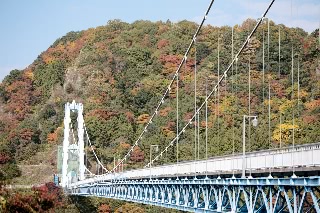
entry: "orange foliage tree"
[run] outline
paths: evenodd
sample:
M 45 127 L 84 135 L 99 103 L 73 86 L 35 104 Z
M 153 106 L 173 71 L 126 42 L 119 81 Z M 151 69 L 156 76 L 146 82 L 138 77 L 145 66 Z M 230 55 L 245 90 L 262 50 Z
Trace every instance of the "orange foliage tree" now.
M 141 148 L 136 146 L 133 150 L 132 154 L 131 152 L 130 160 L 134 162 L 142 162 L 144 159 L 144 152 L 140 149 Z

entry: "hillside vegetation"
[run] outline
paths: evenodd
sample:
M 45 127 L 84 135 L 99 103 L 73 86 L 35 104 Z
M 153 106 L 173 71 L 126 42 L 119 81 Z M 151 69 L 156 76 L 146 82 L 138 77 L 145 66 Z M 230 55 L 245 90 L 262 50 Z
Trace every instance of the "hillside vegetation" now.
M 182 21 L 178 23 L 166 22 L 137 21 L 131 24 L 114 19 L 103 26 L 78 32 L 71 32 L 58 39 L 29 66 L 23 70 L 13 70 L 3 81 L 0 86 L 0 180 L 7 181 L 20 174 L 17 163 L 22 164 L 29 161 L 46 143 L 56 147 L 62 144 L 63 130 L 64 104 L 73 100 L 84 103 L 84 116 L 87 129 L 97 154 L 107 168 L 112 169 L 114 158 L 122 158 L 141 133 L 178 66 L 197 26 L 194 22 Z M 232 153 L 233 141 L 235 145 L 235 152 L 241 152 L 241 128 L 243 114 L 257 114 L 259 118 L 259 126 L 255 129 L 251 128 L 251 141 L 247 147 L 250 151 L 280 146 L 280 134 L 282 146 L 290 146 L 292 142 L 292 128 L 295 128 L 295 144 L 318 142 L 320 137 L 320 78 L 318 29 L 310 34 L 298 28 L 289 28 L 283 25 L 278 25 L 270 21 L 270 46 L 267 41 L 267 28 L 265 24 L 261 26 L 220 88 L 220 94 L 209 101 L 208 134 L 209 157 Z M 231 37 L 232 33 L 231 26 L 215 27 L 208 25 L 203 27 L 180 74 L 179 107 L 180 127 L 188 122 L 194 111 L 194 69 L 196 63 L 197 71 L 197 105 L 201 104 L 205 96 L 205 82 L 210 90 L 231 61 L 232 42 Z M 150 144 L 158 144 L 161 151 L 175 135 L 176 127 L 176 96 L 174 87 L 166 99 L 152 125 L 140 143 L 126 163 L 125 168 L 143 167 L 148 161 Z M 180 140 L 180 160 L 190 160 L 194 158 L 194 130 L 192 126 Z M 234 26 L 234 51 L 238 50 L 252 29 L 256 22 L 249 19 L 242 24 Z M 200 116 L 200 158 L 204 158 L 204 110 Z M 175 149 L 173 146 L 158 163 L 176 161 Z M 248 75 L 250 63 L 251 87 L 250 113 L 248 106 Z M 269 85 L 271 93 L 270 107 L 271 115 L 270 144 L 268 127 Z M 280 70 L 278 62 L 278 35 L 281 28 L 281 43 Z M 96 173 L 93 155 L 87 147 L 92 171 Z M 294 85 L 291 84 L 292 50 L 293 54 Z M 263 45 L 265 60 L 265 74 L 263 77 Z M 220 46 L 220 64 L 218 64 L 218 42 Z M 283 121 L 280 126 L 280 114 Z M 294 114 L 294 126 L 291 122 Z M 300 84 L 298 85 L 298 68 Z

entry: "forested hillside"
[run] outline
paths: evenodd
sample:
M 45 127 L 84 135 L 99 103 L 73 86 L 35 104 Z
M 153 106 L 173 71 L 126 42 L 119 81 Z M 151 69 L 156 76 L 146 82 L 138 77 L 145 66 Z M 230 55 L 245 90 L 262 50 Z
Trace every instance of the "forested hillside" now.
M 0 112 L 0 180 L 9 180 L 20 173 L 16 163 L 28 160 L 32 156 L 45 144 L 56 146 L 62 144 L 63 130 L 64 104 L 73 100 L 84 103 L 84 115 L 86 126 L 95 150 L 107 168 L 112 169 L 114 158 L 122 158 L 140 134 L 177 68 L 190 41 L 197 27 L 196 23 L 184 21 L 178 23 L 164 22 L 137 21 L 131 24 L 114 19 L 103 26 L 78 32 L 71 32 L 58 39 L 29 66 L 23 70 L 13 70 L 3 81 L 0 86 L 1 107 Z M 320 137 L 320 78 L 318 29 L 310 34 L 298 28 L 289 28 L 283 25 L 278 25 L 270 21 L 270 42 L 267 41 L 267 25 L 263 24 L 256 33 L 223 84 L 219 89 L 220 93 L 210 101 L 208 122 L 209 130 L 209 157 L 231 153 L 234 141 L 236 152 L 240 152 L 242 114 L 257 114 L 259 118 L 259 126 L 255 129 L 251 129 L 251 142 L 248 146 L 248 150 L 254 150 L 278 147 L 291 145 L 293 127 L 295 131 L 295 144 L 318 142 Z M 179 116 L 182 120 L 180 126 L 188 122 L 194 111 L 194 70 L 196 64 L 197 72 L 197 105 L 201 104 L 205 96 L 206 81 L 209 92 L 231 61 L 232 43 L 232 27 L 215 27 L 208 25 L 203 27 L 191 52 L 186 63 L 181 69 L 179 95 Z M 172 88 L 156 119 L 139 145 L 124 166 L 128 168 L 141 167 L 148 162 L 150 144 L 159 144 L 161 150 L 172 140 L 176 130 L 175 88 Z M 194 131 L 191 127 L 180 140 L 180 159 L 185 160 L 194 159 Z M 234 53 L 238 50 L 257 21 L 248 19 L 240 25 L 234 26 Z M 204 158 L 204 112 L 200 116 L 200 158 Z M 176 161 L 174 146 L 160 162 Z M 96 173 L 93 154 L 87 148 L 92 171 Z M 251 77 L 250 108 L 248 98 L 248 69 Z M 280 41 L 281 45 L 279 65 L 279 28 L 281 32 Z M 270 108 L 270 135 L 268 129 L 269 122 L 268 113 L 269 104 Z M 270 84 L 270 103 L 268 100 Z M 294 72 L 292 85 L 292 67 Z M 263 54 L 265 65 L 263 69 Z
M 178 23 L 139 21 L 129 24 L 117 20 L 109 21 L 107 25 L 78 32 L 71 32 L 58 39 L 29 66 L 24 70 L 13 70 L 3 81 L 0 86 L 1 104 L 0 124 L 1 154 L 1 166 L 7 165 L 4 170 L 8 171 L 16 169 L 11 163 L 24 160 L 35 154 L 40 144 L 61 144 L 65 103 L 74 99 L 85 104 L 85 121 L 89 135 L 99 156 L 110 169 L 114 157 L 121 158 L 135 140 L 149 118 L 177 67 L 197 26 L 194 22 L 183 21 Z M 252 149 L 268 148 L 268 116 L 268 83 L 271 87 L 271 139 L 273 147 L 279 147 L 279 116 L 282 115 L 282 140 L 286 146 L 290 143 L 292 124 L 292 108 L 295 115 L 296 141 L 301 144 L 319 141 L 319 126 L 320 100 L 318 31 L 308 34 L 301 29 L 292 29 L 270 22 L 270 46 L 267 41 L 267 25 L 261 26 L 249 45 L 245 50 L 227 81 L 220 87 L 219 102 L 213 98 L 209 105 L 209 132 L 210 156 L 230 153 L 233 130 L 238 146 L 242 115 L 248 112 L 248 68 L 250 60 L 251 88 L 251 113 L 258 114 L 260 123 L 259 128 L 253 134 L 254 141 Z M 181 73 L 180 104 L 179 109 L 181 118 L 187 121 L 193 111 L 194 93 L 193 87 L 195 59 L 197 64 L 198 92 L 198 105 L 203 101 L 207 81 L 209 91 L 216 82 L 218 74 L 218 36 L 220 45 L 220 76 L 231 60 L 232 27 L 219 27 L 205 26 L 202 30 Z M 140 148 L 136 149 L 127 166 L 143 165 L 147 160 L 143 157 L 148 155 L 148 147 L 151 143 L 166 146 L 175 133 L 175 90 L 173 88 L 154 125 L 147 135 L 147 141 L 142 141 Z M 255 24 L 255 20 L 247 20 L 242 25 L 234 27 L 234 49 L 237 51 Z M 193 131 L 189 131 L 181 143 L 183 152 L 180 157 L 186 159 L 192 155 L 192 139 Z M 279 27 L 281 31 L 280 67 L 279 68 L 278 37 Z M 292 97 L 291 70 L 292 65 L 294 70 L 294 94 Z M 265 58 L 265 77 L 262 73 L 263 53 Z M 11 178 L 11 172 L 7 172 L 2 178 Z M 294 53 L 294 63 L 291 65 L 292 49 Z M 298 67 L 299 69 L 299 98 L 298 95 Z M 169 157 L 174 158 L 174 152 Z

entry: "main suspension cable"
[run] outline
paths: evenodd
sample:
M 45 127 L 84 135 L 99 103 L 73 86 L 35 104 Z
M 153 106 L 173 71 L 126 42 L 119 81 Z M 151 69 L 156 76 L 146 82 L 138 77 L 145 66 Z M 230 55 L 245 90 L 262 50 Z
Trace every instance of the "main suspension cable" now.
M 85 124 L 84 123 L 84 127 L 85 133 L 87 137 L 87 139 L 89 143 L 91 150 L 93 153 L 96 159 L 96 160 L 98 163 L 103 169 L 106 173 L 107 173 L 111 172 L 103 166 L 103 165 L 97 156 L 95 152 L 89 137 Z
M 187 55 L 188 55 L 200 31 L 204 23 L 207 18 L 207 16 L 215 0 L 211 0 L 211 1 L 200 24 L 195 32 L 191 41 L 175 73 L 175 74 L 168 85 L 167 88 L 159 102 L 154 112 L 150 118 L 144 129 L 138 138 L 122 160 L 121 159 L 117 165 L 110 171 L 114 172 L 115 170 L 133 151 L 134 147 L 138 145 L 139 141 L 140 141 L 147 130 L 149 126 L 152 122 L 154 118 L 157 114 L 167 95 L 170 91 L 173 84 L 176 78 L 177 78 L 183 64 L 187 59 Z
M 184 126 L 180 132 L 179 131 L 178 137 L 183 134 L 186 130 L 187 127 L 192 124 L 192 121 L 197 118 L 196 117 L 197 113 L 205 106 L 206 101 L 217 91 L 218 85 L 220 85 L 220 84 L 226 76 L 228 71 L 231 69 L 233 64 L 237 61 L 239 56 L 242 52 L 248 43 L 255 32 L 262 22 L 266 15 L 269 11 L 275 1 L 276 0 L 271 0 L 271 1 L 264 13 L 263 13 L 261 18 L 260 18 L 251 32 L 231 62 L 224 72 L 224 73 L 218 81 L 212 90 L 207 96 L 205 99 L 205 100 L 197 109 L 197 110 L 190 119 L 188 123 Z M 151 164 L 163 154 L 164 150 L 158 155 L 150 162 Z M 177 137 L 173 139 L 166 148 L 168 147 L 175 142 L 176 142 L 177 138 Z

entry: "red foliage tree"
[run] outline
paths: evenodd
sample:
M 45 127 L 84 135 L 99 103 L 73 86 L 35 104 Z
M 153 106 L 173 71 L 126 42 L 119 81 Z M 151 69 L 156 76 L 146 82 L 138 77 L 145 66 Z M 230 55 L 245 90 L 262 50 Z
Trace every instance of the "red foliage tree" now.
M 97 117 L 101 118 L 105 120 L 107 120 L 114 116 L 118 115 L 118 113 L 116 112 L 114 112 L 102 109 L 94 109 L 96 110 L 92 110 L 86 115 L 88 116 Z
M 98 212 L 101 213 L 110 213 L 111 211 L 111 209 L 109 205 L 105 204 L 101 204 L 98 208 Z
M 0 153 L 0 164 L 4 164 L 10 161 L 11 159 L 11 158 L 7 153 L 1 152 Z
M 159 41 L 157 45 L 158 50 L 159 49 L 163 49 L 162 48 L 167 46 L 169 43 L 169 41 L 165 39 L 163 39 Z
M 131 155 L 130 160 L 134 162 L 142 162 L 144 159 L 144 153 L 140 148 L 136 146 L 133 150 L 133 151 Z
M 56 207 L 61 207 L 64 203 L 63 194 L 62 190 L 58 187 L 53 184 L 55 183 L 47 183 L 41 186 L 32 188 L 33 193 L 28 195 L 24 194 L 16 193 L 12 193 L 11 191 L 1 190 L 0 188 L 0 194 L 6 201 L 4 205 L 0 208 L 0 212 L 2 210 L 5 212 L 38 212 L 42 213 L 47 212 L 55 212 Z
M 129 112 L 124 113 L 126 114 L 127 121 L 131 123 L 134 123 L 134 114 L 133 113 L 128 111 Z
M 31 114 L 31 106 L 37 101 L 37 97 L 38 95 L 34 88 L 32 84 L 32 81 L 28 78 L 26 78 L 21 80 L 15 81 L 9 85 L 5 85 L 5 90 L 8 94 L 8 99 L 5 108 L 5 110 L 11 113 L 15 116 L 17 120 L 23 120 L 30 112 Z
M 34 187 L 33 189 L 35 193 L 35 198 L 37 201 L 37 206 L 39 212 L 46 212 L 50 211 L 54 212 L 54 208 L 61 206 L 62 206 L 63 202 L 63 194 L 62 190 L 53 183 L 49 182 L 39 187 Z
M 36 199 L 31 195 L 24 195 L 17 193 L 13 194 L 7 199 L 6 205 L 4 209 L 5 212 L 35 212 L 36 209 L 38 209 L 38 205 Z

